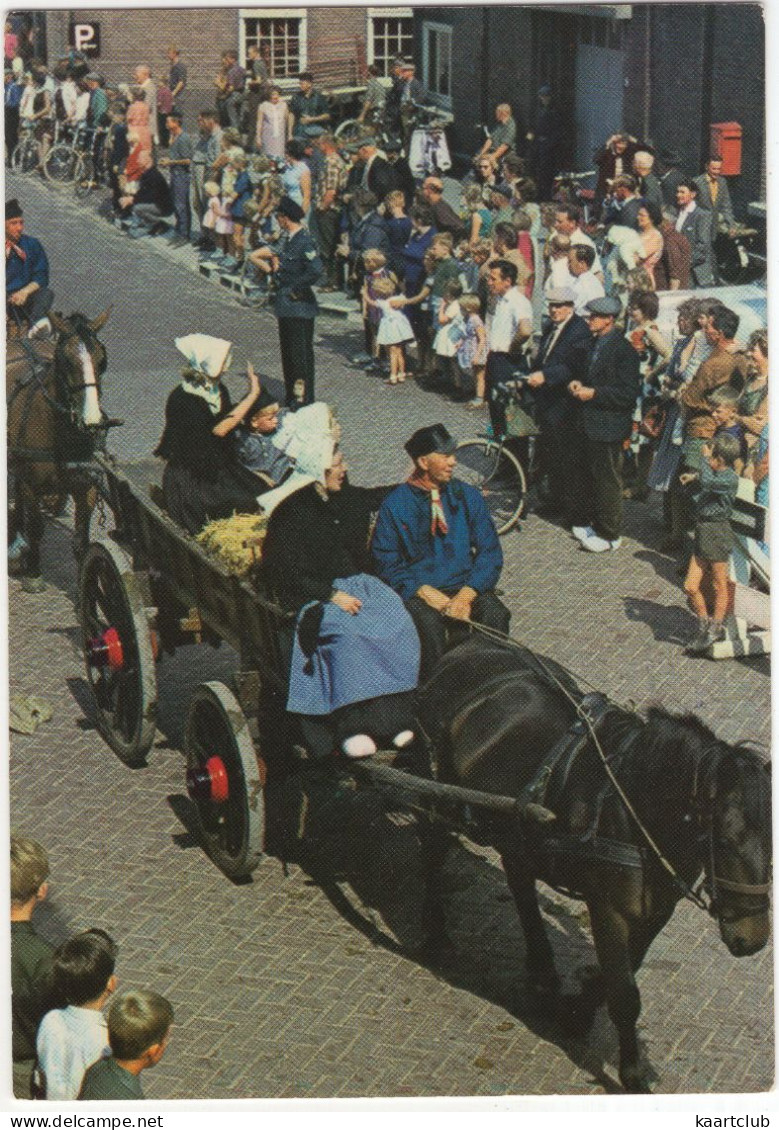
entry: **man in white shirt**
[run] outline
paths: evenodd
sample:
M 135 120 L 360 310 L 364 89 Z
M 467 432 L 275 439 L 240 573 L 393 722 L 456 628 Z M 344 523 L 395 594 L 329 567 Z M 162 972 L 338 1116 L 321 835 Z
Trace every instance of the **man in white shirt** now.
M 569 252 L 569 271 L 573 278 L 572 288 L 575 302 L 575 313 L 581 317 L 585 316 L 588 303 L 592 300 L 604 296 L 605 292 L 602 282 L 596 277 L 593 268 L 596 256 L 594 249 L 586 245 L 574 245 Z
M 559 205 L 555 211 L 554 229 L 558 234 L 568 236 L 572 245 L 583 246 L 588 246 L 595 250 L 594 241 L 580 228 L 581 216 L 581 210 L 576 205 Z M 594 274 L 603 282 L 604 277 L 602 264 L 596 250 L 593 270 Z
M 486 387 L 491 421 L 494 435 L 499 436 L 505 434 L 506 428 L 505 406 L 497 394 L 497 386 L 514 378 L 514 374 L 520 363 L 521 346 L 531 337 L 533 316 L 531 302 L 517 289 L 517 269 L 515 264 L 503 259 L 496 259 L 490 265 L 487 282 L 489 292 L 495 299 L 495 309 L 488 328 L 487 338 L 488 352 L 486 366 Z

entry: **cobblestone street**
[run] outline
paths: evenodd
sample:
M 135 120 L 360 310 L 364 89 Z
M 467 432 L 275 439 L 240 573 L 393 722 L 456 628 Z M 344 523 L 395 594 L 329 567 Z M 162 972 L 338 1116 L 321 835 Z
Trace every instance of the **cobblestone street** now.
M 38 919 L 40 930 L 55 943 L 79 928 L 102 926 L 118 940 L 120 985 L 153 988 L 171 998 L 177 1015 L 168 1055 L 143 1080 L 149 1099 L 186 1098 L 590 1094 L 619 1092 L 616 1033 L 602 1009 L 587 1040 L 564 1040 L 556 1026 L 533 1013 L 525 984 L 524 945 L 515 909 L 495 852 L 458 839 L 444 870 L 444 896 L 452 950 L 440 966 L 430 967 L 411 956 L 419 939 L 421 878 L 416 822 L 366 791 L 315 779 L 303 798 L 294 782 L 269 799 L 274 848 L 247 884 L 234 885 L 208 860 L 192 831 L 184 781 L 183 726 L 191 693 L 205 679 L 228 677 L 236 662 L 228 648 L 187 647 L 159 663 L 160 727 L 146 767 L 132 771 L 120 763 L 94 730 L 75 613 L 76 575 L 67 517 L 48 522 L 43 551 L 44 596 L 28 595 L 10 578 L 10 691 L 43 696 L 54 707 L 54 718 L 31 736 L 14 735 L 11 748 L 11 825 L 43 842 L 52 860 L 51 894 Z M 695 712 L 725 740 L 770 741 L 770 670 L 767 658 L 716 663 L 688 658 L 679 644 L 691 625 L 673 560 L 659 553 L 660 506 L 628 502 L 624 547 L 604 556 L 584 554 L 563 528 L 532 515 L 502 539 L 506 562 L 501 582 L 516 638 L 561 662 L 619 701 Z M 148 458 L 160 435 L 165 399 L 180 377 L 174 337 L 201 330 L 235 342 L 230 392 L 242 396 L 246 361 L 281 388 L 277 328 L 270 313 L 248 311 L 192 269 L 192 249 L 174 251 L 125 238 L 62 190 L 9 174 L 5 196 L 19 196 L 29 234 L 42 239 L 50 258 L 56 310 L 96 315 L 110 304 L 114 310 L 101 336 L 109 356 L 103 399 L 108 413 L 126 421 L 109 436 L 110 450 L 122 460 Z M 721 944 L 714 921 L 684 902 L 651 949 L 639 978 L 643 1004 L 640 1032 L 658 1092 L 755 1092 L 773 1086 L 772 948 L 737 962 Z M 460 439 L 476 430 L 466 410 L 410 383 L 392 389 L 347 363 L 363 346 L 359 324 L 320 315 L 316 328 L 317 396 L 337 409 L 352 481 L 368 485 L 399 480 L 408 472 L 403 443 L 414 428 L 440 420 Z M 543 888 L 540 902 L 560 970 L 573 989 L 576 968 L 594 959 L 583 906 Z

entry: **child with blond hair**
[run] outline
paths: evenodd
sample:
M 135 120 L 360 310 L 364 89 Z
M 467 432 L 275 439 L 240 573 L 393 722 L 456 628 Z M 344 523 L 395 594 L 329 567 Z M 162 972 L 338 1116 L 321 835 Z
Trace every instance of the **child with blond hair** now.
M 373 359 L 367 366 L 368 371 L 378 371 L 379 367 L 378 355 L 379 348 L 376 338 L 382 314 L 374 301 L 380 296 L 376 290 L 376 284 L 390 278 L 394 288 L 397 281 L 396 277 L 388 268 L 386 255 L 378 249 L 369 249 L 362 253 L 364 271 L 363 284 L 361 290 L 362 312 L 364 328 L 365 352 Z M 395 294 L 397 290 L 393 289 L 391 293 Z
M 367 306 L 378 310 L 380 317 L 376 338 L 377 347 L 384 346 L 387 350 L 390 366 L 390 375 L 385 383 L 393 385 L 404 382 L 406 378 L 405 353 L 405 345 L 414 340 L 413 330 L 407 316 L 402 312 L 403 298 L 397 298 L 397 285 L 393 278 L 387 277 L 375 281 L 373 288 L 376 299 L 366 297 Z
M 481 300 L 477 294 L 469 293 L 462 296 L 459 302 L 463 318 L 463 336 L 457 346 L 456 361 L 464 377 L 472 382 L 475 390 L 475 395 L 465 406 L 470 409 L 477 410 L 486 408 L 485 391 L 485 374 L 487 350 L 487 341 L 486 330 L 480 314 Z

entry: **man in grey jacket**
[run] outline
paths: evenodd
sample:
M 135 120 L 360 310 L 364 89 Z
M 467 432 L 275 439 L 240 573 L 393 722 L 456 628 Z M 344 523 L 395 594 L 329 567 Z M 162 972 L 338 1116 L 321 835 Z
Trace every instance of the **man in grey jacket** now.
M 713 244 L 711 231 L 712 213 L 699 207 L 697 201 L 698 187 L 694 181 L 687 180 L 680 183 L 676 192 L 678 211 L 675 228 L 686 236 L 691 248 L 691 271 L 696 288 L 715 285 L 713 258 Z

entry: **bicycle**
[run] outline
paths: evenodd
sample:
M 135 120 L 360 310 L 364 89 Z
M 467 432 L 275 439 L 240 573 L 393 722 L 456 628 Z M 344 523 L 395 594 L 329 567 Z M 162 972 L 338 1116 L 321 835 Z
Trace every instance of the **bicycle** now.
M 595 223 L 597 218 L 594 213 L 595 183 L 597 175 L 594 169 L 582 172 L 560 172 L 554 179 L 553 185 L 552 198 L 556 203 L 577 205 L 581 208 L 583 226 L 588 227 Z
M 528 482 L 535 475 L 535 440 L 538 430 L 533 419 L 522 404 L 521 381 L 514 381 L 509 385 L 501 386 L 498 393 L 505 401 L 507 424 L 507 433 L 496 438 L 485 434 L 461 440 L 456 449 L 457 462 L 454 472 L 455 478 L 477 488 L 482 494 L 499 536 L 509 532 L 521 518 L 527 502 Z
M 76 166 L 74 180 L 74 191 L 77 199 L 85 199 L 91 191 L 107 183 L 106 144 L 108 130 L 104 127 L 97 127 L 92 133 L 90 144 L 81 153 Z M 98 144 L 102 138 L 104 143 Z
M 27 173 L 34 171 L 40 163 L 41 147 L 40 143 L 35 137 L 35 123 L 25 122 L 20 125 L 20 138 L 11 155 L 11 166 L 14 172 Z
M 73 183 L 79 157 L 83 151 L 85 127 L 58 122 L 55 134 L 54 143 L 48 153 L 44 162 L 43 169 L 46 178 L 53 184 L 62 186 Z

